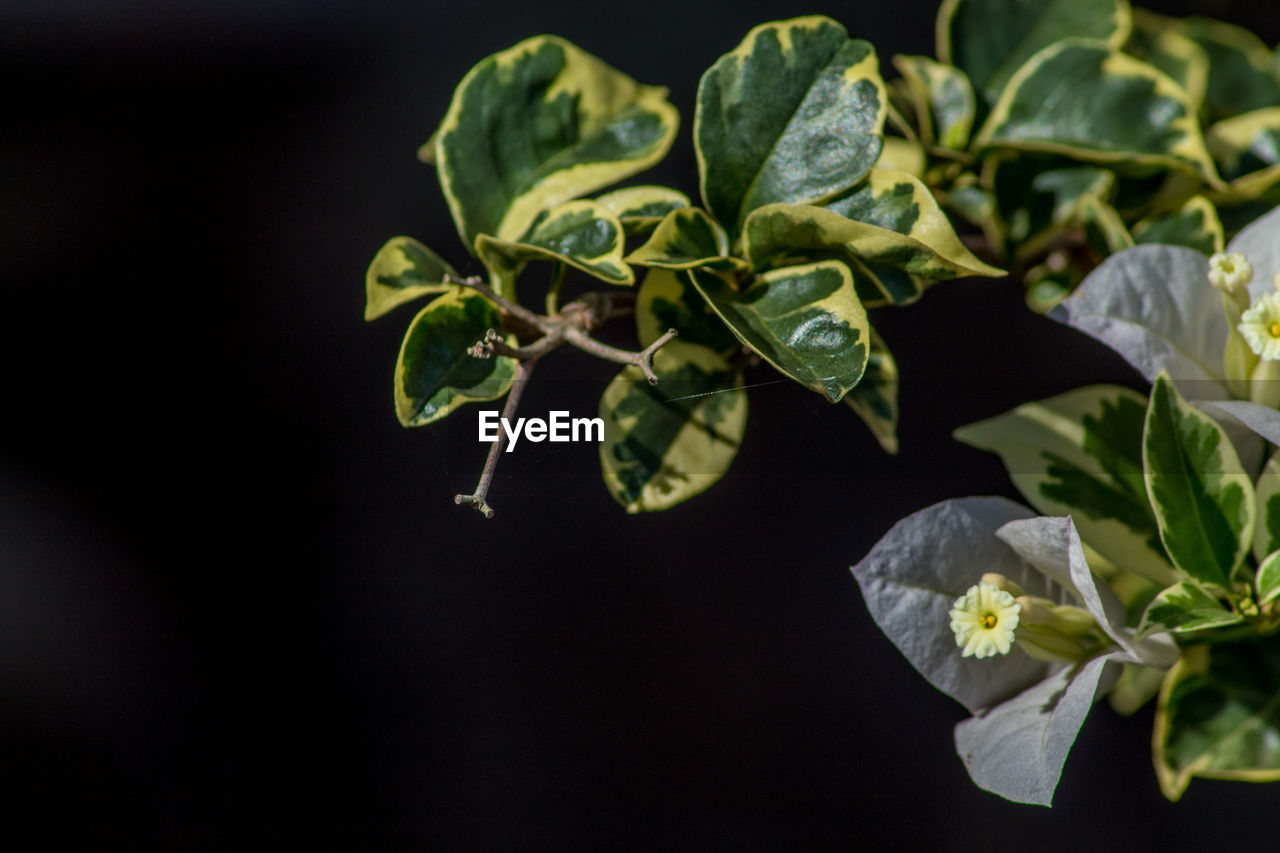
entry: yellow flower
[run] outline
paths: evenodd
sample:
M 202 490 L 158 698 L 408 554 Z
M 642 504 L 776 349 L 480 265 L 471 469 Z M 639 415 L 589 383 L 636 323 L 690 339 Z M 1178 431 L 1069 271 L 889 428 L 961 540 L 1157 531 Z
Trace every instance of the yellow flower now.
M 1211 283 L 1217 289 L 1231 294 L 1242 293 L 1253 278 L 1253 269 L 1251 264 L 1242 253 L 1216 253 L 1210 257 L 1208 277 Z
M 973 656 L 980 658 L 1009 653 L 1014 637 L 1014 632 L 1018 625 L 1021 607 L 1010 593 L 1002 590 L 994 584 L 984 581 L 972 587 L 955 601 L 953 608 L 950 612 L 951 628 L 955 633 L 957 645 L 963 648 L 963 657 Z
M 1280 293 L 1266 293 L 1241 314 L 1241 321 L 1237 328 L 1255 354 L 1266 361 L 1280 360 Z

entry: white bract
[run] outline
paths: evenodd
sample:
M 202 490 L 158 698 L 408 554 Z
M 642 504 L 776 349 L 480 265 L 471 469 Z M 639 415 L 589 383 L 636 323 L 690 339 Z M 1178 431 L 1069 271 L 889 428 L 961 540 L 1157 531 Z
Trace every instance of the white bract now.
M 1280 355 L 1279 336 L 1271 334 L 1275 285 L 1280 278 L 1280 208 L 1275 209 L 1244 228 L 1213 261 L 1191 248 L 1145 244 L 1116 253 L 1101 264 L 1049 315 L 1093 336 L 1117 351 L 1151 382 L 1164 369 L 1182 392 L 1231 428 L 1237 420 L 1273 444 L 1280 444 L 1280 373 L 1271 360 Z M 1251 458 L 1256 448 L 1240 447 L 1242 457 Z M 1263 316 L 1268 318 L 1263 327 L 1256 324 Z
M 1031 511 L 1007 499 L 990 497 L 949 500 L 917 512 L 897 523 L 852 570 L 875 622 L 929 682 L 964 705 L 975 716 L 955 727 L 956 748 L 975 784 L 1013 801 L 1049 805 L 1066 757 L 1095 698 L 1109 689 L 1114 679 L 1109 662 L 1131 662 L 1166 668 L 1176 659 L 1177 649 L 1165 634 L 1134 642 L 1132 629 L 1123 627 L 1124 609 L 1107 587 L 1098 585 L 1088 567 L 1082 544 L 1070 518 L 1034 517 Z M 1067 663 L 1033 657 L 1023 639 L 1030 639 L 1037 652 L 1056 639 L 1077 653 Z M 958 648 L 970 615 L 979 623 Z M 1036 610 L 1043 614 L 1031 622 L 1027 615 Z M 969 655 L 970 641 L 981 637 Z

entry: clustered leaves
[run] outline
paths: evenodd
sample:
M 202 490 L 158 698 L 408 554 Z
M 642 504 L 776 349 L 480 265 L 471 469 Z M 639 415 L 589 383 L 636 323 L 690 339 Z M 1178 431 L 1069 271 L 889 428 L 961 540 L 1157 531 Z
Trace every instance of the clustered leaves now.
M 1236 346 L 1245 305 L 1272 299 L 1280 271 L 1279 207 L 1243 230 L 1229 246 L 1235 254 L 1208 260 L 1192 249 L 1169 245 L 1138 246 L 1119 253 L 1098 267 L 1052 315 L 1114 347 L 1154 384 L 1149 396 L 1118 386 L 1091 386 L 1032 403 L 956 431 L 958 440 L 1000 455 L 1015 485 L 1041 518 L 1006 523 L 1029 510 L 990 499 L 964 499 L 929 508 L 897 525 L 854 570 L 875 620 L 926 677 L 964 703 L 955 681 L 941 683 L 934 673 L 966 666 L 1003 690 L 984 706 L 966 705 L 979 716 L 956 730 L 957 747 L 977 785 L 1016 801 L 1049 804 L 1063 763 L 1094 696 L 1110 690 L 1115 709 L 1130 714 L 1158 694 L 1153 745 L 1157 777 L 1166 796 L 1176 801 L 1194 777 L 1262 781 L 1280 779 L 1280 524 L 1280 450 L 1265 459 L 1264 448 L 1280 444 L 1280 413 L 1271 404 L 1276 379 L 1265 349 L 1244 360 Z M 1001 541 L 1038 569 L 1066 554 L 1076 601 L 1088 606 L 1095 592 L 1117 604 L 1094 619 L 1111 640 L 1071 646 L 1079 637 L 1029 600 L 1022 606 L 1008 657 L 968 663 L 957 647 L 944 648 L 951 632 L 945 621 L 927 622 L 931 653 L 920 655 L 923 615 L 905 606 L 932 589 L 934 609 L 995 571 L 1022 584 L 1023 570 L 1008 571 L 1009 556 L 991 557 Z M 1040 688 L 1025 673 L 1030 661 L 1044 659 L 1046 630 L 1059 653 L 1056 688 Z M 1107 662 L 1125 667 L 1108 674 Z
M 1030 305 L 1044 311 L 1067 295 L 1102 258 L 1139 243 L 1186 245 L 1205 254 L 1221 251 L 1225 237 L 1280 200 L 1280 82 L 1275 56 L 1254 34 L 1235 26 L 1202 18 L 1174 19 L 1131 7 L 1128 0 L 944 0 L 937 20 L 937 57 L 895 56 L 892 61 L 902 76 L 889 86 L 890 127 L 902 135 L 886 143 L 902 166 L 924 180 L 950 214 L 983 230 L 992 262 L 1008 266 L 1025 284 Z
M 1193 778 L 1280 780 L 1280 450 L 1280 150 L 1280 61 L 1257 37 L 1228 23 L 1159 17 L 1120 0 L 944 0 L 937 19 L 937 57 L 893 56 L 898 77 L 885 83 L 874 47 L 820 15 L 762 24 L 710 67 L 699 84 L 692 134 L 698 165 L 698 197 L 664 186 L 636 185 L 599 193 L 660 161 L 673 142 L 679 120 L 662 87 L 642 85 L 558 37 L 535 37 L 480 61 L 459 84 L 443 122 L 419 155 L 434 165 L 460 237 L 487 277 L 466 277 L 412 237 L 393 237 L 368 268 L 366 320 L 426 295 L 433 298 L 411 321 L 395 371 L 395 411 L 405 427 L 431 424 L 467 403 L 507 397 L 502 416 L 510 418 L 538 360 L 565 344 L 625 366 L 600 397 L 602 478 L 628 512 L 665 509 L 704 490 L 728 470 L 744 435 L 748 407 L 744 371 L 762 362 L 832 402 L 846 401 L 889 452 L 897 452 L 897 366 L 868 311 L 913 303 L 935 281 L 1014 270 L 1032 305 L 1114 347 L 1153 384 L 1149 396 L 1116 385 L 1081 388 L 960 429 L 959 440 L 999 454 L 1031 509 L 997 497 L 945 501 L 900 521 L 853 570 L 873 617 L 921 674 L 974 714 L 955 729 L 956 749 L 976 784 L 1012 800 L 1049 805 L 1068 753 L 1096 697 L 1109 692 L 1114 709 L 1130 714 L 1157 696 L 1153 750 L 1161 790 L 1176 800 Z M 632 316 L 640 350 L 618 350 L 591 336 L 602 322 Z M 520 302 L 520 276 L 540 266 L 548 283 L 541 313 Z M 486 497 L 505 436 L 493 445 L 475 494 L 455 498 L 492 515 Z M 569 273 L 606 286 L 561 303 Z
M 869 320 L 868 308 L 912 303 L 933 282 L 962 276 L 1003 274 L 968 251 L 924 182 L 883 162 L 884 128 L 889 106 L 875 50 L 829 18 L 810 16 L 758 26 L 707 71 L 699 85 L 693 131 L 703 208 L 675 188 L 641 185 L 587 197 L 652 165 L 666 153 L 676 133 L 677 117 L 662 88 L 641 85 L 559 38 L 535 37 L 481 61 L 460 83 L 445 119 L 420 154 L 434 164 L 463 244 L 487 271 L 487 281 L 460 279 L 446 261 L 410 237 L 394 237 L 378 254 L 367 273 L 367 320 L 420 296 L 436 296 L 410 323 L 395 374 L 396 411 L 406 427 L 442 419 L 463 403 L 497 399 L 522 380 L 538 359 L 564 342 L 628 365 L 604 391 L 599 413 L 606 427 L 600 454 L 605 483 L 616 500 L 631 512 L 665 509 L 707 488 L 727 470 L 744 435 L 747 406 L 743 371 L 760 360 L 833 402 L 845 400 L 889 452 L 897 452 L 897 370 L 892 354 Z M 627 354 L 587 339 L 595 324 L 632 313 L 642 350 Z M 639 288 L 629 299 L 588 294 L 562 306 L 558 297 L 568 270 L 611 286 Z M 547 266 L 551 283 L 541 316 L 520 305 L 517 280 L 534 266 Z M 473 496 L 458 496 L 489 514 L 486 478 Z

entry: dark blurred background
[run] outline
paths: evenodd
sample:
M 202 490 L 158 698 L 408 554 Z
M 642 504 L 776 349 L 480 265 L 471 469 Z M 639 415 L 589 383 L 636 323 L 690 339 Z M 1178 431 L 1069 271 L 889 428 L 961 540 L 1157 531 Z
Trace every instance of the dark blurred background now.
M 1091 381 L 1139 382 L 1122 361 L 1081 336 L 1029 313 L 1010 283 L 971 280 L 937 286 L 919 305 L 874 316 L 903 372 L 901 456 L 886 456 L 853 414 L 787 382 L 753 389 L 747 438 L 729 474 L 707 493 L 665 514 L 629 518 L 605 492 L 592 446 L 527 444 L 503 458 L 491 495 L 495 520 L 452 505 L 452 494 L 471 490 L 483 461 L 472 408 L 437 426 L 405 432 L 394 419 L 389 380 L 410 309 L 363 324 L 363 269 L 384 239 L 410 233 L 461 264 L 465 259 L 431 170 L 413 157 L 443 114 L 454 85 L 477 59 L 540 31 L 561 34 L 644 82 L 668 85 L 684 122 L 672 155 L 637 181 L 697 187 L 689 130 L 698 75 L 757 22 L 820 10 L 876 44 L 880 54 L 932 53 L 933 1 L 799 5 L 790 2 L 454 4 L 288 0 L 101 3 L 10 0 L 0 4 L 0 356 L 5 402 L 0 427 L 0 845 L 10 850 L 786 849 L 1181 849 L 1202 838 L 1223 845 L 1252 839 L 1280 788 L 1196 781 L 1176 807 L 1161 800 L 1149 761 L 1150 710 L 1123 720 L 1102 706 L 1086 723 L 1051 810 L 1012 805 L 972 787 L 952 749 L 951 729 L 965 711 L 920 679 L 871 622 L 848 570 L 899 517 L 949 496 L 1013 493 L 997 460 L 951 441 L 952 428 Z M 530 387 L 523 410 L 592 414 L 614 367 L 570 351 L 549 358 Z M 1270 45 L 1280 38 L 1272 4 L 1160 2 L 1162 12 L 1202 11 L 1252 26 Z

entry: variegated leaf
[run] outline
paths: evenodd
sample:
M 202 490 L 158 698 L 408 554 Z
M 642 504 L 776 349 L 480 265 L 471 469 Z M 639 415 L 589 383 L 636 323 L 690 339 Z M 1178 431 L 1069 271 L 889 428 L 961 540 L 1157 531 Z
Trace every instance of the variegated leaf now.
M 720 226 L 706 213 L 698 208 L 689 207 L 672 210 L 655 229 L 646 242 L 627 257 L 627 262 L 655 268 L 679 270 L 702 266 L 734 268 L 737 260 L 729 257 L 728 237 Z
M 880 156 L 873 168 L 904 172 L 918 178 L 923 176 L 927 163 L 927 154 L 920 143 L 897 137 L 888 136 L 883 139 L 883 145 Z
M 1149 166 L 1194 172 L 1213 185 L 1221 184 L 1206 149 L 1196 116 L 1196 106 L 1180 86 L 1158 70 L 1100 42 L 1072 38 L 1054 43 L 1035 55 L 1011 79 L 973 144 L 980 149 L 993 147 L 1059 153 L 1087 162 Z
M 455 274 L 454 268 L 424 245 L 410 237 L 401 236 L 390 239 L 376 254 L 366 273 L 366 302 L 364 319 L 368 321 L 378 318 L 400 305 L 424 295 L 443 292 L 454 286 L 445 282 L 446 276 Z
M 897 431 L 899 413 L 898 402 L 899 373 L 895 360 L 884 341 L 874 328 L 870 328 L 870 347 L 867 365 L 861 380 L 844 398 L 845 403 L 864 421 L 884 450 L 895 455 L 899 447 Z
M 1178 800 L 1193 777 L 1259 782 L 1280 780 L 1280 644 L 1272 638 L 1187 647 L 1178 663 L 1170 670 L 1161 689 L 1153 734 L 1153 754 L 1161 790 L 1169 800 Z
M 1270 555 L 1280 550 L 1280 451 L 1268 459 L 1255 485 L 1255 496 L 1257 504 L 1255 532 L 1252 550 L 1255 557 L 1260 563 Z
M 1078 389 L 1048 399 L 1023 405 L 997 417 L 962 427 L 954 433 L 957 439 L 976 448 L 998 453 L 1017 489 L 1043 516 L 1071 516 L 1083 540 L 1110 561 L 1167 586 L 1178 579 L 1161 546 L 1157 524 L 1147 499 L 1142 467 L 1142 439 L 1147 400 L 1135 392 L 1116 386 L 1099 385 Z
M 1223 120 L 1209 127 L 1206 133 L 1206 140 L 1209 150 L 1216 160 L 1224 177 L 1231 181 L 1230 190 L 1236 198 L 1251 198 L 1273 188 L 1280 180 L 1280 105 L 1246 113 Z
M 748 406 L 740 372 L 734 371 L 724 357 L 703 346 L 676 339 L 664 345 L 655 355 L 652 364 L 659 383 L 651 386 L 637 366 L 626 367 L 606 388 L 600 404 L 600 416 L 605 422 L 604 439 L 600 446 L 602 473 L 610 494 L 630 513 L 665 510 L 705 490 L 723 476 L 735 456 L 743 436 Z
M 967 74 L 974 88 L 984 95 L 988 103 L 995 103 L 1011 77 L 1038 51 L 1064 38 L 1093 38 L 1117 48 L 1125 42 L 1130 29 L 1130 12 L 1127 0 L 944 0 L 938 13 L 936 32 L 938 57 L 941 62 L 957 66 Z
M 690 207 L 690 199 L 683 193 L 667 187 L 646 185 L 625 188 L 597 197 L 596 202 L 606 208 L 618 218 L 628 235 L 645 233 L 653 228 L 674 209 Z
M 1258 606 L 1265 606 L 1280 597 L 1280 551 L 1270 554 L 1266 559 L 1262 560 L 1257 572 L 1255 580 Z
M 1139 624 L 1137 635 L 1141 637 L 1158 632 L 1183 633 L 1225 626 L 1242 622 L 1243 617 L 1227 608 L 1196 583 L 1183 581 L 1161 591 L 1146 608 Z
M 519 239 L 543 210 L 635 174 L 662 159 L 674 138 L 679 118 L 663 87 L 643 86 L 568 42 L 552 36 L 537 36 L 480 61 L 461 81 L 435 138 L 435 158 L 441 185 L 464 243 L 472 250 L 477 235 L 486 234 L 508 242 Z
M 635 314 L 637 336 L 642 346 L 647 347 L 669 329 L 676 329 L 681 342 L 700 344 L 724 355 L 741 348 L 741 344 L 692 284 L 687 276 L 670 270 L 654 268 L 647 272 L 637 292 Z
M 958 151 L 966 149 L 976 116 L 976 98 L 968 77 L 959 68 L 919 56 L 896 55 L 892 62 L 908 85 L 916 113 L 920 117 L 919 126 L 925 142 Z
M 1221 426 L 1184 400 L 1166 374 L 1160 373 L 1154 382 L 1146 418 L 1143 439 L 1143 464 L 1147 493 L 1160 530 L 1160 537 L 1172 562 L 1185 576 L 1207 586 L 1227 589 L 1234 572 L 1248 553 L 1253 536 L 1256 513 L 1254 486 L 1244 471 L 1235 450 Z
M 476 247 L 482 260 L 491 268 L 499 270 L 514 270 L 531 260 L 547 260 L 560 261 L 611 284 L 628 285 L 635 283 L 634 273 L 623 259 L 625 235 L 621 224 L 613 214 L 597 201 L 580 200 L 565 203 L 545 211 L 536 218 L 527 232 L 517 240 L 502 240 L 482 234 L 476 239 Z
M 745 290 L 738 291 L 714 273 L 696 269 L 684 273 L 735 335 L 783 374 L 837 402 L 862 378 L 869 354 L 869 325 L 864 307 L 857 299 L 848 267 L 837 261 L 822 262 L 773 270 L 754 278 Z
M 1133 9 L 1133 28 L 1124 48 L 1127 53 L 1155 67 L 1170 77 L 1184 89 L 1193 103 L 1197 105 L 1203 104 L 1207 91 L 1209 68 L 1208 54 L 1196 42 L 1183 33 L 1169 26 L 1173 19 L 1148 13 L 1144 10 Z
M 481 340 L 489 329 L 499 328 L 499 317 L 496 307 L 480 294 L 460 288 L 454 288 L 429 303 L 413 320 L 403 341 L 395 370 L 394 395 L 397 416 L 403 426 L 421 426 L 443 418 L 465 403 L 495 399 L 508 391 L 514 375 L 515 361 L 507 357 L 476 358 L 468 354 L 468 349 Z
M 1100 256 L 1105 257 L 1134 246 L 1134 241 L 1120 216 L 1112 206 L 1092 196 L 1086 196 L 1081 199 L 1079 211 L 1081 221 L 1085 230 L 1086 242 L 1094 252 Z
M 845 241 L 849 251 L 867 262 L 894 266 L 914 275 L 933 280 L 972 275 L 994 277 L 1003 276 L 1004 272 L 980 261 L 964 246 L 927 186 L 918 179 L 905 173 L 874 169 L 858 188 L 826 204 L 826 208 L 846 218 L 875 228 Z
M 694 131 L 703 200 L 712 213 L 735 239 L 750 211 L 772 202 L 801 203 L 818 200 L 855 185 L 879 158 L 887 100 L 874 49 L 866 41 L 850 39 L 840 24 L 818 15 L 765 24 L 752 29 L 737 48 L 720 58 L 704 75 L 698 89 Z
M 1223 252 L 1224 240 L 1223 227 L 1215 207 L 1206 197 L 1197 195 L 1191 198 L 1179 208 L 1151 216 L 1137 223 L 1132 230 L 1133 240 L 1140 245 L 1144 243 L 1185 246 L 1207 255 Z
M 1272 53 L 1256 35 L 1238 26 L 1201 17 L 1191 17 L 1180 20 L 1162 19 L 1172 31 L 1181 33 L 1195 42 L 1204 50 L 1208 58 L 1208 80 L 1205 100 L 1210 120 L 1219 120 L 1243 113 L 1280 104 L 1280 84 L 1271 73 Z

